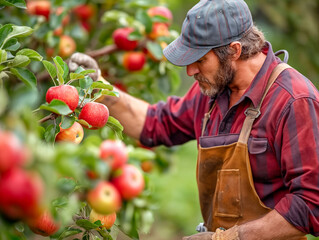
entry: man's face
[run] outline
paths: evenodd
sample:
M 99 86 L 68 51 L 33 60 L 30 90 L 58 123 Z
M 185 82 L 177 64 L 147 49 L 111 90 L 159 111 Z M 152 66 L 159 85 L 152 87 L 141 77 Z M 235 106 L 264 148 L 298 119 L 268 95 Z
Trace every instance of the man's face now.
M 211 97 L 216 95 L 223 91 L 227 85 L 232 82 L 234 78 L 235 72 L 231 64 L 231 60 L 227 60 L 221 63 L 213 51 L 211 51 L 196 62 L 188 66 L 187 67 L 187 71 L 188 75 L 194 76 L 195 80 L 197 80 L 199 84 L 201 91 L 203 94 Z

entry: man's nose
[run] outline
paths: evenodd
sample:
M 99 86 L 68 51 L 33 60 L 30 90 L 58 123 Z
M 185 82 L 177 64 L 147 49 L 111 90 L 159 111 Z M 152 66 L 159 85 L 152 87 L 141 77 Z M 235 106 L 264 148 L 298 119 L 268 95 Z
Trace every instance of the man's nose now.
M 195 63 L 193 63 L 189 65 L 188 64 L 186 68 L 187 74 L 188 76 L 192 76 L 196 74 L 197 73 L 199 73 L 199 70 L 197 66 L 197 65 L 196 61 Z

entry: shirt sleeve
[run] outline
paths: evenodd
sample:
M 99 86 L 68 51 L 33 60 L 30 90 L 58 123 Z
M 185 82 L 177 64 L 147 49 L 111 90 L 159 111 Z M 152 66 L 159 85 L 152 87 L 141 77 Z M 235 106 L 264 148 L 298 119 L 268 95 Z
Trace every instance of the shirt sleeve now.
M 283 114 L 283 117 L 278 125 L 278 130 L 276 134 L 276 141 L 281 147 L 281 159 L 280 161 L 284 183 L 289 190 L 281 200 L 276 204 L 275 209 L 289 222 L 302 232 L 309 233 L 319 237 L 319 122 L 319 103 L 315 99 L 307 98 L 301 98 L 293 101 Z
M 141 143 L 146 146 L 151 147 L 163 144 L 167 146 L 179 145 L 195 138 L 194 123 L 194 117 L 198 100 L 200 93 L 198 85 L 196 81 L 184 97 L 169 97 L 166 102 L 162 102 L 149 106 L 145 123 L 140 138 Z

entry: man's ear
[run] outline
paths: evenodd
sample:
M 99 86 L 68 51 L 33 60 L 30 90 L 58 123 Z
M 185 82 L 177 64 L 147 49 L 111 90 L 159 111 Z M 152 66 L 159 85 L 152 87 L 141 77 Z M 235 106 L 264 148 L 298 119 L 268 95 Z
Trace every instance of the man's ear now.
M 240 42 L 236 41 L 233 42 L 229 44 L 231 45 L 229 45 L 232 50 L 233 54 L 232 55 L 231 60 L 235 60 L 234 61 L 239 59 L 240 56 L 242 51 L 242 46 Z

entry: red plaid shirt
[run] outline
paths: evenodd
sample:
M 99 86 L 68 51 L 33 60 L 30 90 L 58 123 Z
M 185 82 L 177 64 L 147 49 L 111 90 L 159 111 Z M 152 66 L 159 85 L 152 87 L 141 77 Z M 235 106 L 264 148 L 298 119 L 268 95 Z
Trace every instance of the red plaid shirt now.
M 254 122 L 250 136 L 256 140 L 254 144 L 249 144 L 248 148 L 254 180 L 256 190 L 260 198 L 268 207 L 276 209 L 283 217 L 301 231 L 318 236 L 319 230 L 319 92 L 309 80 L 294 69 L 287 69 L 278 77 L 265 98 L 261 108 L 261 114 Z M 181 144 L 193 139 L 199 140 L 201 134 L 202 122 L 204 115 L 209 109 L 213 101 L 216 101 L 216 106 L 213 111 L 205 132 L 205 136 L 218 136 L 222 139 L 225 134 L 237 136 L 241 130 L 245 116 L 244 111 L 252 103 L 257 106 L 272 70 L 281 60 L 275 56 L 269 43 L 268 47 L 263 50 L 267 57 L 261 69 L 245 93 L 237 103 L 229 109 L 229 88 L 213 99 L 201 94 L 199 86 L 196 81 L 184 97 L 169 97 L 166 103 L 160 102 L 149 107 L 145 124 L 140 141 L 147 146 L 154 146 L 162 144 L 169 146 Z

